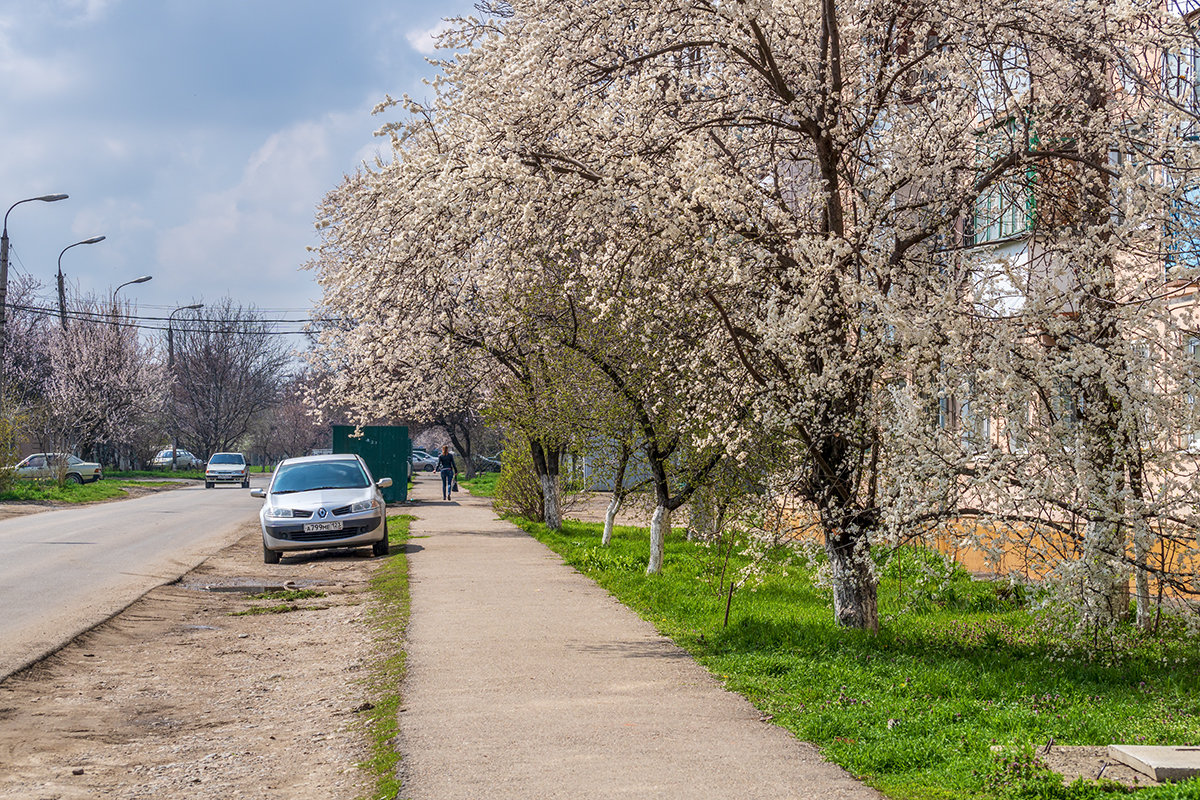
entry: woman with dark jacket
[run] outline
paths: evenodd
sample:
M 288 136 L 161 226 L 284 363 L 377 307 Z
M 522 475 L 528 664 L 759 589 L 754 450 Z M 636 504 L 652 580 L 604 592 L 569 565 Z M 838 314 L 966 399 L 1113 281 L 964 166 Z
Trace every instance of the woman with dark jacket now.
M 448 446 L 443 446 L 441 455 L 438 458 L 438 468 L 440 472 L 442 480 L 442 492 L 444 500 L 450 500 L 452 488 L 455 482 L 455 476 L 457 471 L 454 457 L 450 452 Z

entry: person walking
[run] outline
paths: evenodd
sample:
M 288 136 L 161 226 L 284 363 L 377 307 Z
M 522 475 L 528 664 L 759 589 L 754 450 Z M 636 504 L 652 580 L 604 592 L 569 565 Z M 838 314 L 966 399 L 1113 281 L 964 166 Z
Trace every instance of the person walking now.
M 442 480 L 442 492 L 444 500 L 451 500 L 451 493 L 456 483 L 455 477 L 457 472 L 456 465 L 453 454 L 451 454 L 448 446 L 444 446 L 438 460 L 438 466 Z

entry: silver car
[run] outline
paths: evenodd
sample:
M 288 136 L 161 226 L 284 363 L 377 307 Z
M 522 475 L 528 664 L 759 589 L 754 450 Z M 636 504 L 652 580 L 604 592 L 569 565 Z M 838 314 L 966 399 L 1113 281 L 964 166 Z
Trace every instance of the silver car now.
M 29 456 L 13 467 L 15 474 L 20 478 L 57 479 L 62 473 L 68 483 L 79 484 L 98 481 L 104 477 L 100 463 L 84 461 L 73 455 L 57 453 L 37 453 Z
M 286 459 L 278 465 L 267 490 L 253 489 L 250 496 L 266 499 L 260 512 L 264 562 L 270 564 L 278 563 L 283 552 L 316 549 L 371 546 L 374 556 L 387 556 L 386 505 L 380 490 L 392 485 L 392 478 L 373 479 L 365 463 L 359 456 L 351 454 L 333 454 Z
M 151 460 L 150 464 L 152 468 L 169 468 L 173 466 L 184 469 L 190 469 L 200 467 L 204 462 L 188 451 L 181 448 L 174 450 L 174 458 L 171 449 L 168 447 L 159 451 Z
M 240 484 L 242 488 L 249 488 L 249 479 L 248 468 L 243 454 L 234 452 L 212 454 L 205 468 L 205 488 L 213 488 L 214 485 L 222 483 Z

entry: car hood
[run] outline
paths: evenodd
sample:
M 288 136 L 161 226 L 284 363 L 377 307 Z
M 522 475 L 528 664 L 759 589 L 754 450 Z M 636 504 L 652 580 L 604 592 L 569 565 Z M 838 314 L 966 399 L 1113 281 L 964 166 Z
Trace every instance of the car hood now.
M 329 489 L 283 494 L 268 494 L 267 504 L 282 507 L 304 509 L 314 509 L 323 507 L 331 509 L 363 500 L 369 500 L 376 495 L 372 487 L 357 489 Z
M 210 465 L 206 467 L 207 470 L 216 472 L 221 471 L 245 471 L 246 465 L 224 464 L 218 465 Z

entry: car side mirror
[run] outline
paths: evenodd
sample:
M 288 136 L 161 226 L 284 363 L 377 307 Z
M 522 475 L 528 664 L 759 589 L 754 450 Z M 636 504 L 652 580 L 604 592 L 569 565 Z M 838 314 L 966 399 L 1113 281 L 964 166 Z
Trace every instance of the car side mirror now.
M 250 490 L 250 496 L 255 498 L 264 499 L 266 498 L 266 491 L 261 488 L 255 488 Z
M 380 479 L 376 482 L 377 487 L 382 489 L 391 487 L 393 483 L 392 479 L 389 477 L 385 477 Z

